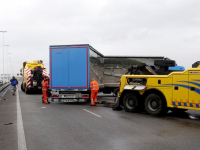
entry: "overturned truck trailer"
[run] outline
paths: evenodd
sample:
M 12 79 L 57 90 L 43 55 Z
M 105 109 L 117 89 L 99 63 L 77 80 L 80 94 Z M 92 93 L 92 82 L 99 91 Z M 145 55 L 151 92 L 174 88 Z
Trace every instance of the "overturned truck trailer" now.
M 105 56 L 101 54 L 90 46 L 91 47 L 90 54 L 90 78 L 95 78 L 96 82 L 97 80 L 100 86 L 100 91 L 102 91 L 104 93 L 110 93 L 112 92 L 116 94 L 119 89 L 120 80 L 121 76 L 122 76 L 128 73 L 128 70 L 130 66 L 138 66 L 142 64 L 147 64 L 154 67 L 154 60 L 162 60 L 165 58 L 161 56 L 114 56 Z
M 117 93 L 121 76 L 127 73 L 128 68 L 132 65 L 139 65 L 143 63 L 153 64 L 155 59 L 160 59 L 161 60 L 165 58 L 161 56 L 159 57 L 145 56 L 105 56 L 99 52 L 91 46 L 87 44 L 81 45 L 54 45 L 49 47 L 50 53 L 50 82 L 51 96 L 49 97 L 49 101 L 56 102 L 84 102 L 89 99 L 90 91 L 90 82 L 93 77 L 99 84 L 100 90 L 104 93 L 110 93 L 112 92 Z

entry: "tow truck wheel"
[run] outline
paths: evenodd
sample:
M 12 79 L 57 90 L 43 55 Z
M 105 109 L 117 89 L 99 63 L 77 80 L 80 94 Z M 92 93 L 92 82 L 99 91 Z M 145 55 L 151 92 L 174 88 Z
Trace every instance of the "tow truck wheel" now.
M 138 98 L 132 93 L 128 93 L 124 96 L 123 101 L 124 109 L 128 112 L 137 112 L 138 110 L 138 105 L 137 107 L 138 103 Z
M 24 93 L 25 90 L 23 88 L 23 82 L 21 85 L 21 89 Z
M 29 89 L 28 91 L 27 87 L 25 87 L 25 93 L 28 94 L 29 94 Z
M 160 95 L 156 94 L 150 94 L 146 97 L 145 102 L 145 109 L 149 114 L 154 115 L 162 115 L 167 112 L 167 107 L 165 102 L 161 97 Z

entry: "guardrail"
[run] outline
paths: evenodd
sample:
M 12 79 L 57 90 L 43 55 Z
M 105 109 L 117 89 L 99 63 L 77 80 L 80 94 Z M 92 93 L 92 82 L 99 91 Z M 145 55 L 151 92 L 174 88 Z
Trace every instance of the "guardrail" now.
M 0 84 L 0 92 L 10 85 L 12 83 L 6 83 L 4 84 Z

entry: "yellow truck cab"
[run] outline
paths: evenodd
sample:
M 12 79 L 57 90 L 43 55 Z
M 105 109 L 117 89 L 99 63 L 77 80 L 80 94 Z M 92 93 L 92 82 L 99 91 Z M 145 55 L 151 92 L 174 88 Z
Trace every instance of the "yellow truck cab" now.
M 143 111 L 145 109 L 149 114 L 154 115 L 160 115 L 166 113 L 169 109 L 173 111 L 185 111 L 189 109 L 200 110 L 200 65 L 196 68 L 190 68 L 182 72 L 173 72 L 168 75 L 123 75 L 121 78 L 121 82 L 120 87 L 116 101 L 114 109 L 119 108 L 123 106 L 126 111 L 131 112 Z

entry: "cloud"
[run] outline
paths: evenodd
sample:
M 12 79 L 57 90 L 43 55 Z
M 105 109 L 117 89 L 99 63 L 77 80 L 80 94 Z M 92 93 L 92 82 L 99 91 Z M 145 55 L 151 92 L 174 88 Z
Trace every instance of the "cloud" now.
M 187 68 L 191 66 L 195 61 L 199 60 L 199 53 L 200 41 L 199 43 L 200 27 L 199 11 L 200 2 L 196 0 L 191 1 L 187 0 L 151 0 L 128 0 L 124 1 L 120 0 L 103 0 L 99 1 L 87 0 L 60 0 L 56 1 L 52 0 L 47 1 L 41 0 L 31 0 L 27 1 L 17 0 L 2 0 L 0 7 L 0 30 L 4 30 L 8 31 L 5 35 L 4 39 L 6 44 L 10 45 L 7 51 L 11 52 L 15 74 L 18 73 L 23 61 L 30 61 L 39 59 L 44 60 L 45 65 L 48 69 L 49 57 L 49 45 L 82 44 L 89 44 L 105 55 L 133 55 L 164 56 L 176 60 L 179 65 L 183 65 Z M 2 72 L 2 43 L 3 41 L 1 33 L 0 34 L 0 72 Z

